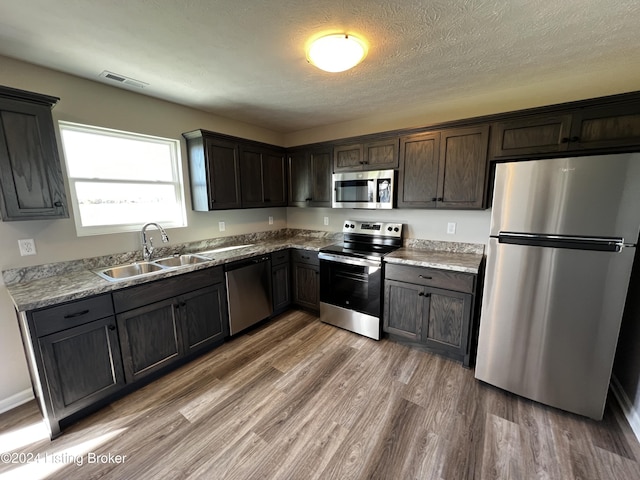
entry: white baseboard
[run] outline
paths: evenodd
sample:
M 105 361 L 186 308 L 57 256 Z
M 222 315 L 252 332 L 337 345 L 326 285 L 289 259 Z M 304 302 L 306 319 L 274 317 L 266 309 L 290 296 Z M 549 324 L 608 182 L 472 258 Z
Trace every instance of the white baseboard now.
M 611 389 L 619 404 L 622 410 L 637 439 L 640 441 L 640 410 L 634 408 L 633 403 L 632 403 L 623 389 L 615 375 L 612 375 L 611 380 Z
M 25 390 L 11 396 L 7 398 L 0 400 L 0 414 L 10 410 L 23 404 L 33 399 L 34 397 L 33 392 L 31 388 Z

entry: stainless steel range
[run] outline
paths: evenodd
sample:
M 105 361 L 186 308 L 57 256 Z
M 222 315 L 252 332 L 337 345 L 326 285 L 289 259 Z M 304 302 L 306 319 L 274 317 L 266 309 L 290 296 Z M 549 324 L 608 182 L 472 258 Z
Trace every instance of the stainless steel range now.
M 374 339 L 379 340 L 381 336 L 382 260 L 384 255 L 402 246 L 402 223 L 367 222 L 346 220 L 343 229 L 344 239 L 343 243 L 320 249 L 319 257 L 320 263 L 320 320 L 325 322 Z

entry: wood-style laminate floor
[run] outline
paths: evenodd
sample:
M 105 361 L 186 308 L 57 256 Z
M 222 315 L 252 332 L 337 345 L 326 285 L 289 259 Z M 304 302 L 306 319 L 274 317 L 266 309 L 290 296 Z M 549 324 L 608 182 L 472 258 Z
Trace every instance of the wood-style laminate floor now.
M 612 400 L 601 423 L 530 402 L 474 380 L 473 371 L 442 357 L 421 352 L 384 340 L 377 342 L 322 323 L 314 316 L 294 310 L 230 342 L 72 426 L 53 442 L 43 438 L 37 408 L 32 402 L 0 416 L 0 447 L 15 458 L 31 454 L 32 463 L 22 464 L 0 463 L 0 478 L 123 479 L 456 479 L 640 479 L 640 446 Z

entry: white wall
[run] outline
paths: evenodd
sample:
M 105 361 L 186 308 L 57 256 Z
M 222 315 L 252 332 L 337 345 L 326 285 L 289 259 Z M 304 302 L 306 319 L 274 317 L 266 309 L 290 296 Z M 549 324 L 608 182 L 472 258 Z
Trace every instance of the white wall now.
M 392 210 L 337 209 L 323 208 L 302 208 L 288 207 L 287 212 L 287 224 L 289 228 L 295 228 L 330 231 L 341 231 L 345 219 L 399 222 L 405 225 L 404 237 L 409 238 L 418 238 L 442 241 L 486 244 L 488 239 L 491 211 L 487 210 L 478 211 L 454 210 L 447 211 L 441 210 L 396 209 Z M 447 225 L 450 221 L 456 223 L 456 234 L 447 234 Z M 327 216 L 329 220 L 329 226 L 324 226 L 324 220 Z
M 60 97 L 61 101 L 53 110 L 54 121 L 63 120 L 177 139 L 181 140 L 182 151 L 183 177 L 188 179 L 186 144 L 180 135 L 184 132 L 201 128 L 278 145 L 282 145 L 282 135 L 261 128 L 218 117 L 203 112 L 128 91 L 43 68 L 0 56 L 0 84 L 7 86 Z M 77 237 L 72 218 L 63 220 L 0 222 L 0 270 L 135 250 L 140 246 L 138 233 Z M 192 241 L 225 235 L 232 235 L 284 228 L 286 224 L 286 208 L 240 210 L 220 212 L 195 212 L 190 209 L 191 203 L 187 180 L 186 187 L 188 227 L 168 230 L 171 244 Z M 5 286 L 0 279 L 0 382 L 0 410 L 30 392 L 30 384 L 14 311 Z M 25 257 L 19 256 L 18 239 L 35 238 L 38 255 Z M 218 221 L 226 221 L 226 230 L 223 235 L 218 230 Z M 274 225 L 268 225 L 268 215 L 274 216 Z

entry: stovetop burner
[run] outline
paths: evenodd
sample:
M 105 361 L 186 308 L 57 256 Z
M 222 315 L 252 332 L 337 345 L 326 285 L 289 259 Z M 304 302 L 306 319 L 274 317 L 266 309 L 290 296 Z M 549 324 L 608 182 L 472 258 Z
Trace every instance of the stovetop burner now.
M 365 258 L 373 260 L 381 260 L 384 255 L 402 246 L 402 223 L 367 222 L 346 220 L 343 228 L 344 240 L 342 243 L 332 245 L 320 249 L 320 252 L 331 253 L 350 257 Z

